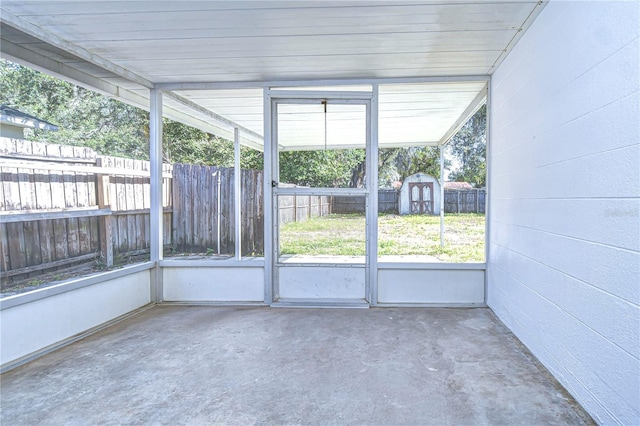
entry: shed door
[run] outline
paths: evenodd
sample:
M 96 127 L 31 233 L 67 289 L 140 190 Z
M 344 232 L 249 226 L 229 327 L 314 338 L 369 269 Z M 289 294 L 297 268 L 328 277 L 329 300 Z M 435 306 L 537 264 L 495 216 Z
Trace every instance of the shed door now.
M 417 182 L 415 183 L 409 183 L 410 202 L 411 208 L 411 214 L 434 214 L 433 182 Z

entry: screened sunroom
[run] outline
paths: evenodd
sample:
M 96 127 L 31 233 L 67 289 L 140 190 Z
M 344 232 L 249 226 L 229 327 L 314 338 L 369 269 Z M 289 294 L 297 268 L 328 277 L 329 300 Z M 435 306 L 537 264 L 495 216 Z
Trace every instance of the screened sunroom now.
M 488 1 L 332 2 L 176 2 L 3 1 L 1 7 L 1 57 L 149 111 L 149 162 L 100 156 L 83 146 L 59 147 L 2 137 L 2 280 L 84 260 L 104 261 L 104 272 L 79 273 L 36 288 L 5 295 L 0 301 L 2 328 L 2 418 L 10 423 L 46 422 L 61 423 L 485 423 L 542 422 L 634 424 L 640 417 L 640 289 L 639 66 L 639 6 L 636 2 Z M 487 183 L 481 225 L 468 257 L 451 256 L 451 247 L 466 245 L 445 207 L 445 150 L 453 135 L 485 104 L 487 113 Z M 383 211 L 382 162 L 388 149 L 429 147 L 439 155 L 439 179 L 411 184 L 410 202 L 417 211 L 431 213 L 438 230 L 432 242 Z M 227 169 L 168 163 L 163 117 L 180 122 L 233 142 L 233 165 Z M 356 155 L 363 165 L 351 181 L 304 184 L 290 181 L 291 152 L 316 152 L 331 168 Z M 263 156 L 260 173 L 241 167 L 242 150 L 254 150 Z M 120 253 L 128 253 L 128 265 L 114 268 Z M 322 227 L 300 226 L 323 218 Z M 28 397 L 38 387 L 44 397 Z

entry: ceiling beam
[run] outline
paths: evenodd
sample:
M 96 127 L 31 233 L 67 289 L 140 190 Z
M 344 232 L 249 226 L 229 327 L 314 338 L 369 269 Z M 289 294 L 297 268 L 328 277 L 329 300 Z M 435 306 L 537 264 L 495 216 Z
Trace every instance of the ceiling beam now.
M 440 140 L 437 145 L 445 145 L 475 113 L 486 101 L 488 84 L 485 84 L 477 95 L 450 128 L 444 135 Z
M 254 88 L 280 88 L 312 86 L 333 86 L 356 85 L 389 84 L 408 84 L 454 82 L 468 82 L 472 81 L 479 82 L 483 81 L 488 82 L 490 78 L 489 75 L 466 75 L 464 76 L 442 76 L 420 77 L 392 78 L 369 78 L 347 79 L 302 80 L 287 80 L 279 81 L 275 80 L 265 81 L 212 82 L 157 83 L 156 87 L 162 90 L 171 91 L 207 90 L 243 89 Z
M 437 141 L 430 142 L 395 142 L 380 144 L 379 149 L 396 148 L 419 147 L 434 146 L 438 146 L 439 142 Z M 323 145 L 290 146 L 285 146 L 279 145 L 279 151 L 316 151 L 325 150 L 325 146 Z M 330 145 L 326 148 L 327 150 L 350 149 L 363 149 L 366 147 L 361 144 L 338 144 L 334 145 Z

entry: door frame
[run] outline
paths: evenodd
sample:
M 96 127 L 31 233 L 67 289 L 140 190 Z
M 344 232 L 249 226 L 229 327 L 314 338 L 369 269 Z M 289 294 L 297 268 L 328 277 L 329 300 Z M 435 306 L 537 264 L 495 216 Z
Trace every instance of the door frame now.
M 277 195 L 364 195 L 366 202 L 366 225 L 365 286 L 364 299 L 356 304 L 368 306 L 377 304 L 377 231 L 378 209 L 378 145 L 377 141 L 378 107 L 378 86 L 373 84 L 371 92 L 353 91 L 340 91 L 338 86 L 335 91 L 280 90 L 264 89 L 264 122 L 265 130 L 264 153 L 264 191 L 265 233 L 264 237 L 265 257 L 265 303 L 272 305 L 281 303 L 280 299 L 278 278 L 279 271 L 283 266 L 278 263 L 278 210 Z M 339 104 L 366 105 L 366 161 L 367 173 L 365 179 L 365 188 L 277 188 L 275 177 L 279 175 L 278 170 L 279 151 L 277 141 L 277 104 L 294 104 L 317 103 L 320 99 L 331 104 Z M 352 300 L 346 298 L 344 302 L 333 300 L 318 299 L 320 300 L 299 300 L 294 303 L 300 305 L 349 305 L 354 304 Z M 361 265 L 342 264 L 323 264 L 323 266 L 339 267 L 361 267 Z M 295 266 L 310 267 L 318 266 L 318 263 L 300 263 Z

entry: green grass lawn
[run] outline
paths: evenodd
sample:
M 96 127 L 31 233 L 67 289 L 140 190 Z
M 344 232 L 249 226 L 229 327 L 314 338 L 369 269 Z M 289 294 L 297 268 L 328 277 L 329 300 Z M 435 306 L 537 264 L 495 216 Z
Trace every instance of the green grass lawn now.
M 480 214 L 445 214 L 445 247 L 440 249 L 439 216 L 415 215 L 402 216 L 381 214 L 378 223 L 379 245 L 379 256 L 392 255 L 428 255 L 445 262 L 484 262 L 484 242 L 485 216 Z M 281 255 L 338 255 L 361 256 L 365 255 L 365 217 L 360 214 L 333 214 L 323 217 L 313 218 L 303 222 L 293 222 L 281 226 L 280 237 Z

